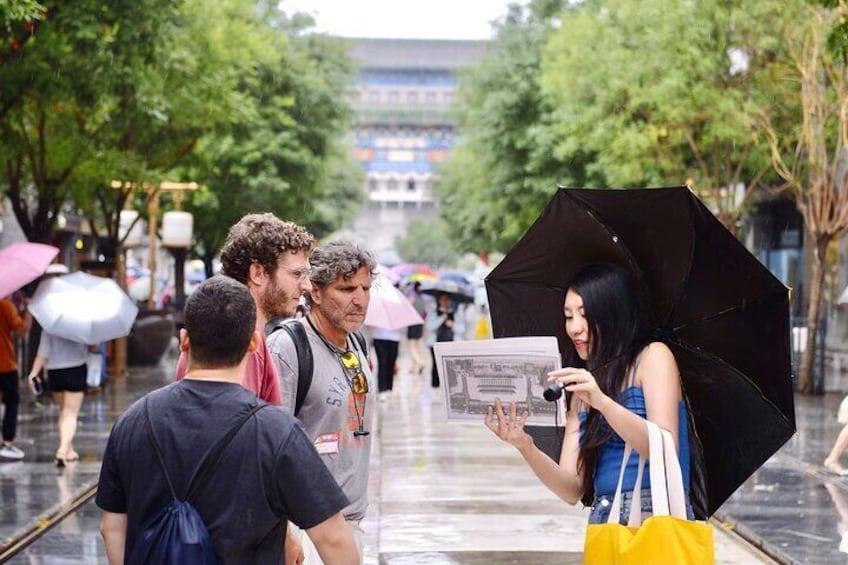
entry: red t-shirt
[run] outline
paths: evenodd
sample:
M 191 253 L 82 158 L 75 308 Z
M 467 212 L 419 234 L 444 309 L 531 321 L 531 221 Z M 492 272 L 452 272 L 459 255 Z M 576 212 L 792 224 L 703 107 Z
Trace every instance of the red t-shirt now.
M 273 405 L 281 406 L 281 392 L 279 379 L 275 364 L 271 361 L 265 340 L 261 338 L 259 347 L 253 353 L 249 354 L 242 382 L 242 386 L 252 391 L 260 398 Z M 176 369 L 176 380 L 180 380 L 185 376 L 187 359 L 185 352 L 181 352 Z M 258 327 L 257 331 L 263 332 L 263 328 Z
M 7 373 L 17 370 L 16 354 L 13 340 L 12 339 L 12 333 L 22 327 L 24 323 L 15 306 L 7 297 L 0 300 L 0 373 Z

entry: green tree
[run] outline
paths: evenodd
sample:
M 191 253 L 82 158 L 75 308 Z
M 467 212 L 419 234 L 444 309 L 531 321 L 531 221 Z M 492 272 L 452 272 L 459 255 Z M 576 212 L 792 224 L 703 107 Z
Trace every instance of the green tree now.
M 589 177 L 617 187 L 662 186 L 687 182 L 704 198 L 723 223 L 733 230 L 749 196 L 770 172 L 767 144 L 753 127 L 755 114 L 763 104 L 773 104 L 765 77 L 770 62 L 780 54 L 781 42 L 773 33 L 774 22 L 790 14 L 794 4 L 769 0 L 745 2 L 643 0 L 615 0 L 582 3 L 580 9 L 564 11 L 559 30 L 553 34 L 545 51 L 541 82 L 546 98 L 555 109 L 553 129 L 557 140 L 556 153 L 562 156 L 592 154 Z
M 449 226 L 451 237 L 459 248 L 475 250 L 507 250 L 524 232 L 550 197 L 558 182 L 565 184 L 582 184 L 585 180 L 580 158 L 570 157 L 570 162 L 561 159 L 553 152 L 554 140 L 544 126 L 552 110 L 542 97 L 539 83 L 542 48 L 551 28 L 551 16 L 557 14 L 564 3 L 555 1 L 536 2 L 524 8 L 512 4 L 504 21 L 497 26 L 497 36 L 484 60 L 462 77 L 457 112 L 462 137 L 451 160 L 441 169 L 437 187 L 442 203 L 440 213 Z
M 395 239 L 395 247 L 400 257 L 407 262 L 427 264 L 435 268 L 455 265 L 459 257 L 449 233 L 446 223 L 440 220 L 425 222 L 414 220 L 408 224 L 406 235 Z
M 153 181 L 151 171 L 164 171 L 190 149 L 201 130 L 223 112 L 213 112 L 210 101 L 219 108 L 231 100 L 220 70 L 227 68 L 208 59 L 216 50 L 197 48 L 208 35 L 201 34 L 216 11 L 203 9 L 200 0 L 178 4 L 161 0 L 103 2 L 79 0 L 47 5 L 45 20 L 33 37 L 0 67 L 0 107 L 8 110 L 0 116 L 3 167 L 0 173 L 0 190 L 10 196 L 17 218 L 30 239 L 47 241 L 60 211 L 65 208 L 93 216 L 97 205 L 116 201 L 103 213 L 107 221 L 118 213 L 120 198 L 107 194 L 110 178 Z
M 201 141 L 191 167 L 193 176 L 209 187 L 209 192 L 198 197 L 189 208 L 195 213 L 198 250 L 209 268 L 231 225 L 247 212 L 270 211 L 281 217 L 304 225 L 319 237 L 334 230 L 361 201 L 362 170 L 349 156 L 345 133 L 352 113 L 343 98 L 345 87 L 352 82 L 354 68 L 347 57 L 344 44 L 338 39 L 300 33 L 312 23 L 309 19 L 291 18 L 271 7 L 266 8 L 261 27 L 254 32 L 263 38 L 264 51 L 253 59 L 253 68 L 244 74 L 238 88 L 249 111 L 239 120 L 217 129 Z

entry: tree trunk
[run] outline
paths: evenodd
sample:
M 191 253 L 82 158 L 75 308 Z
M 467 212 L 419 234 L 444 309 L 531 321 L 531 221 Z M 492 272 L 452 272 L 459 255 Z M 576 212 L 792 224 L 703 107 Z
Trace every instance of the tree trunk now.
M 799 371 L 799 391 L 806 393 L 814 393 L 815 381 L 813 368 L 815 363 L 818 335 L 818 330 L 822 299 L 825 270 L 824 266 L 825 253 L 831 238 L 821 235 L 816 238 L 810 274 L 809 289 L 809 298 L 807 312 L 807 325 L 808 331 L 804 350 L 802 356 Z
M 214 273 L 213 263 L 214 257 L 213 253 L 204 252 L 201 256 L 204 266 L 206 278 L 211 278 Z

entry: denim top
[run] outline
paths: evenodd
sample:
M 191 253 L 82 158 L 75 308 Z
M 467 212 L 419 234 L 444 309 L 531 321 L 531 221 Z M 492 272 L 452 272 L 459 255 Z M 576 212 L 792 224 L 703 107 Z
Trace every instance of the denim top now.
M 594 476 L 595 496 L 615 494 L 625 445 L 623 440 L 613 431 L 613 437 L 600 448 L 598 461 Z M 689 494 L 690 477 L 689 429 L 685 402 L 680 400 L 678 414 L 679 456 L 685 492 Z M 644 394 L 642 387 L 632 386 L 621 392 L 618 400 L 624 407 L 643 418 L 647 418 Z M 627 464 L 623 481 L 622 492 L 632 491 L 637 477 L 639 453 L 633 450 Z M 643 472 L 642 489 L 650 488 L 649 461 L 647 461 Z M 580 412 L 581 433 L 587 416 L 587 412 Z

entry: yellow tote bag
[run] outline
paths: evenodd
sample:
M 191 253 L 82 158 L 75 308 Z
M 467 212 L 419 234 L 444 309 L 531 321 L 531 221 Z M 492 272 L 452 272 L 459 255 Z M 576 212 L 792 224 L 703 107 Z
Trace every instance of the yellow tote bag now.
M 681 470 L 671 434 L 646 420 L 649 435 L 651 496 L 653 515 L 641 523 L 641 489 L 644 460 L 641 456 L 627 526 L 620 525 L 622 485 L 625 467 L 631 452 L 631 447 L 626 445 L 618 484 L 607 524 L 590 524 L 586 531 L 584 554 L 584 563 L 595 565 L 674 565 L 682 564 L 714 565 L 714 543 L 712 527 L 707 522 L 691 521 L 686 518 L 685 497 Z

